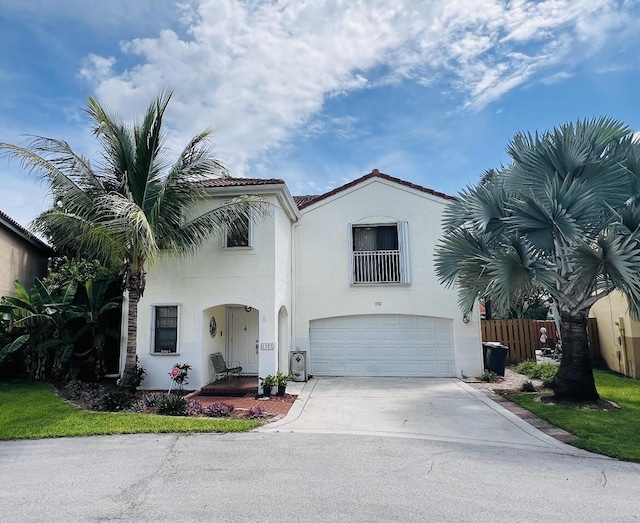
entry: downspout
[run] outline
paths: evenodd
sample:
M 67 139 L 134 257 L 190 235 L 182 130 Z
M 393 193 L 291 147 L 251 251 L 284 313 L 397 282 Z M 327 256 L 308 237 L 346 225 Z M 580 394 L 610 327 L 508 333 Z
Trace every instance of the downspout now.
M 619 342 L 621 354 L 622 362 L 621 371 L 624 375 L 628 376 L 628 366 L 626 346 L 624 318 L 620 316 L 618 322 L 619 334 Z
M 296 297 L 297 293 L 296 282 L 296 259 L 295 232 L 300 222 L 298 219 L 291 228 L 291 239 L 290 243 L 291 247 L 291 264 L 290 268 L 291 272 L 290 278 L 291 284 L 291 308 L 290 319 L 291 323 L 287 362 L 290 367 L 290 354 L 295 346 L 297 318 Z M 292 370 L 288 367 L 287 371 L 288 373 Z

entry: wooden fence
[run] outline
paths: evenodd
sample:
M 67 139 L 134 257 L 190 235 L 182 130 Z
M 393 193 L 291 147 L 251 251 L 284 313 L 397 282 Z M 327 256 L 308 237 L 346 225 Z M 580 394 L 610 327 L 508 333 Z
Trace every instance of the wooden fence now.
M 523 319 L 515 319 L 511 320 L 481 320 L 482 341 L 495 341 L 500 342 L 509 347 L 508 363 L 515 364 L 528 360 L 535 360 L 535 350 L 543 348 L 540 339 L 540 328 L 544 326 L 547 330 L 547 336 L 555 340 L 559 339 L 554 321 L 527 320 Z M 600 350 L 596 318 L 589 318 L 588 330 L 590 349 L 593 364 L 597 365 L 600 359 Z

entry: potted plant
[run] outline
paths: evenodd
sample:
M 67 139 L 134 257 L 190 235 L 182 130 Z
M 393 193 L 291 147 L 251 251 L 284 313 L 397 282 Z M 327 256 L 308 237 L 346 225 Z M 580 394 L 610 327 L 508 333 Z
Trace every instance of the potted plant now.
M 293 380 L 293 376 L 289 374 L 284 374 L 279 370 L 276 375 L 277 395 L 280 396 L 284 396 L 286 389 L 287 383 Z
M 272 388 L 277 385 L 276 377 L 272 375 L 268 375 L 265 377 L 260 379 L 261 384 L 263 389 L 263 396 L 270 396 Z

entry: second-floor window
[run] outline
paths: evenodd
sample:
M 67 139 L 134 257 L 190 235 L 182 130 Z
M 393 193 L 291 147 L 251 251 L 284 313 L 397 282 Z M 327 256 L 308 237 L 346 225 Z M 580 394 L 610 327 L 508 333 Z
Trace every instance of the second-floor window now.
M 351 225 L 352 246 L 351 259 L 351 284 L 381 284 L 386 283 L 409 284 L 407 233 L 406 222 L 399 222 L 395 224 L 371 225 Z
M 251 247 L 251 224 L 248 217 L 239 217 L 226 227 L 225 243 L 224 247 L 228 248 L 245 247 Z

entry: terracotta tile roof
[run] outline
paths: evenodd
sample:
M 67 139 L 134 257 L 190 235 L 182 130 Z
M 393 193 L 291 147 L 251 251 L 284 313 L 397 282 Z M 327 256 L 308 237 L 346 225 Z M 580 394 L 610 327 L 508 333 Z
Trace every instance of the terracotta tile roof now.
M 371 178 L 381 178 L 413 189 L 422 192 L 443 198 L 449 200 L 457 200 L 455 197 L 409 182 L 382 173 L 376 168 L 372 172 L 328 192 L 317 196 L 296 196 L 294 198 L 300 210 L 312 204 L 334 195 L 359 184 Z
M 293 196 L 293 198 L 298 208 L 302 208 L 305 204 L 314 200 L 320 196 L 321 195 L 304 195 L 302 196 Z
M 247 178 L 220 177 L 218 178 L 213 178 L 203 181 L 203 185 L 206 187 L 230 187 L 239 186 L 262 185 L 285 184 L 284 180 L 280 179 L 269 179 Z
M 0 224 L 25 240 L 31 243 L 43 251 L 49 254 L 53 254 L 53 249 L 37 237 L 27 229 L 21 225 L 7 214 L 0 210 Z

